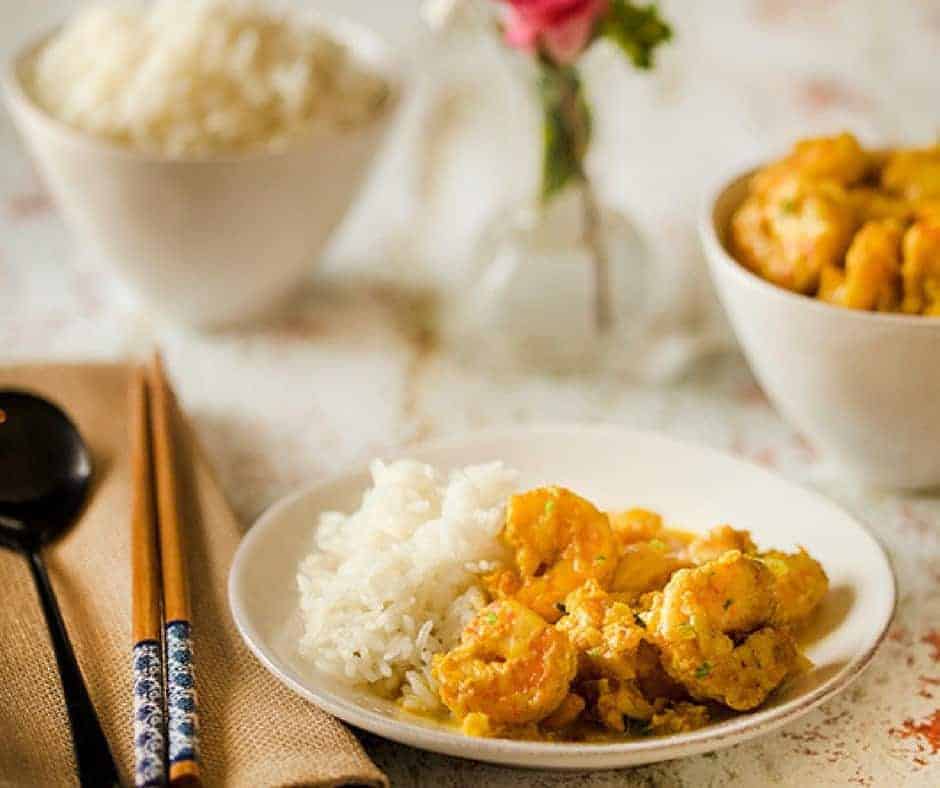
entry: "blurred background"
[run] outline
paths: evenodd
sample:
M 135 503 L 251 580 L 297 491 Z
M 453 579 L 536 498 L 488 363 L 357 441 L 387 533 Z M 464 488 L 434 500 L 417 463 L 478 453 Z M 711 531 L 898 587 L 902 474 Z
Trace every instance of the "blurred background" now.
M 935 59 L 940 43 L 940 4 L 927 0 L 731 0 L 706 4 L 685 0 L 667 0 L 659 5 L 676 30 L 675 42 L 659 49 L 655 71 L 638 73 L 606 44 L 592 49 L 584 67 L 596 118 L 589 171 L 604 199 L 626 211 L 654 247 L 668 310 L 694 319 L 708 304 L 693 221 L 706 189 L 722 176 L 784 150 L 795 137 L 850 128 L 866 142 L 931 142 L 938 134 Z M 474 6 L 474 2 L 398 0 L 389 4 L 354 0 L 292 0 L 294 4 L 342 14 L 373 28 L 398 48 L 413 75 L 409 99 L 370 185 L 330 254 L 331 268 L 370 268 L 393 281 L 422 283 L 456 277 L 482 225 L 495 213 L 537 189 L 539 159 L 538 110 L 528 83 L 515 57 L 488 32 L 458 17 L 433 32 L 428 25 L 447 15 L 450 6 Z M 4 249 L 4 321 L 17 322 L 22 315 L 66 318 L 73 311 L 43 284 L 43 274 L 58 275 L 69 248 L 42 225 L 43 198 L 7 116 L 2 117 L 2 188 L 5 200 L 0 229 L 13 245 Z M 0 54 L 7 58 L 18 44 L 61 20 L 82 3 L 68 0 L 5 1 L 0 7 Z M 36 234 L 21 226 L 11 236 L 8 224 L 32 219 Z M 21 290 L 11 290 L 13 268 Z

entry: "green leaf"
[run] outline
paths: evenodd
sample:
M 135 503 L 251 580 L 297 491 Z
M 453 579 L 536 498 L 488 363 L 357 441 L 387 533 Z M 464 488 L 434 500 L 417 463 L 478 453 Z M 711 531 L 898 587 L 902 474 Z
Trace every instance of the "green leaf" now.
M 555 112 L 547 112 L 544 124 L 544 153 L 542 187 L 542 202 L 547 202 L 567 185 L 569 181 L 577 176 L 579 171 L 578 162 L 574 157 L 571 148 L 571 144 L 563 124 Z
M 659 45 L 670 40 L 673 34 L 670 26 L 660 15 L 656 5 L 638 6 L 627 0 L 612 0 L 610 11 L 601 28 L 601 34 L 612 40 L 631 60 L 635 67 L 646 69 L 652 68 L 654 50 Z
M 591 131 L 591 119 L 577 71 L 569 66 L 561 66 L 542 60 L 539 86 L 544 115 L 543 129 L 544 143 L 542 189 L 542 201 L 547 202 L 572 180 L 584 177 L 583 161 L 589 144 Z

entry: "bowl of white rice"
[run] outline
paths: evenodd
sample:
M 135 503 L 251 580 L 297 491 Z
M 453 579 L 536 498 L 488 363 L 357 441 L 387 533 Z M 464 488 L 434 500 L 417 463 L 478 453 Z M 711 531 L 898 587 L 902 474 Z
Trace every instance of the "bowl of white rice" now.
M 83 246 L 113 271 L 132 297 L 154 311 L 184 323 L 208 327 L 244 322 L 270 309 L 311 271 L 322 249 L 347 212 L 384 137 L 401 90 L 400 72 L 389 48 L 372 32 L 345 21 L 261 4 L 252 0 L 157 0 L 149 4 L 88 6 L 65 24 L 24 48 L 5 69 L 4 90 L 11 113 L 62 213 Z

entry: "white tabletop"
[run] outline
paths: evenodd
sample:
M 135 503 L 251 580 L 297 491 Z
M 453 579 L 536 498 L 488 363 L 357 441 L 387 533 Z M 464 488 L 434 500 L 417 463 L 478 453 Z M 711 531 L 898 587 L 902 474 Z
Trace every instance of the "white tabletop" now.
M 935 785 L 940 783 L 940 757 L 922 739 L 901 737 L 907 719 L 919 724 L 940 712 L 940 496 L 901 496 L 860 489 L 845 481 L 774 413 L 736 352 L 701 362 L 676 384 L 652 389 L 609 379 L 568 379 L 527 375 L 500 377 L 462 367 L 432 342 L 415 304 L 389 282 L 407 277 L 425 284 L 448 278 L 482 218 L 481 212 L 441 210 L 463 176 L 473 177 L 474 203 L 497 204 L 500 184 L 532 181 L 522 164 L 518 180 L 481 176 L 479 162 L 448 155 L 449 181 L 429 191 L 421 214 L 401 208 L 412 186 L 403 155 L 389 158 L 330 258 L 329 274 L 314 278 L 292 313 L 262 328 L 207 336 L 157 326 L 122 309 L 96 262 L 82 259 L 35 176 L 7 115 L 0 112 L 0 361 L 125 357 L 160 341 L 181 396 L 237 511 L 247 524 L 265 506 L 296 486 L 403 443 L 479 426 L 536 421 L 608 421 L 664 432 L 738 454 L 827 493 L 866 522 L 890 552 L 900 582 L 900 607 L 891 634 L 862 680 L 799 723 L 733 750 L 622 772 L 568 775 L 513 771 L 427 754 L 366 735 L 365 745 L 396 786 L 623 785 Z M 939 130 L 936 53 L 940 50 L 940 5 L 920 0 L 824 3 L 796 0 L 707 3 L 663 2 L 678 29 L 679 39 L 652 78 L 637 77 L 603 54 L 591 60 L 592 90 L 601 102 L 592 166 L 605 197 L 629 212 L 677 271 L 676 312 L 690 317 L 709 304 L 698 297 L 701 268 L 693 231 L 694 210 L 706 184 L 723 171 L 771 152 L 809 130 L 851 128 L 870 140 L 929 141 Z M 65 0 L 4 1 L 0 7 L 0 55 L 79 4 Z M 428 56 L 434 47 L 416 33 L 416 3 L 335 2 L 318 4 L 342 8 Z M 457 131 L 454 140 L 488 141 L 496 158 L 536 144 L 527 133 L 506 140 L 482 114 L 474 131 Z M 385 274 L 379 284 L 352 277 L 352 268 Z

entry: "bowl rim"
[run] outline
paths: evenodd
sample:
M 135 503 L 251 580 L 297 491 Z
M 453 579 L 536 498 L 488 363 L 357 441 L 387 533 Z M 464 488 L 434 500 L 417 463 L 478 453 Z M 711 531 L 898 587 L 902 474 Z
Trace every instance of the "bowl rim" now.
M 716 208 L 719 202 L 733 189 L 738 188 L 758 170 L 762 164 L 736 170 L 732 177 L 725 176 L 708 190 L 700 208 L 698 222 L 698 232 L 714 281 L 720 273 L 727 276 L 737 284 L 761 296 L 775 300 L 784 305 L 788 304 L 797 309 L 804 308 L 833 318 L 861 324 L 892 326 L 906 326 L 919 331 L 940 331 L 940 319 L 929 316 L 850 309 L 836 306 L 802 294 L 796 293 L 766 281 L 737 261 L 727 249 L 722 238 L 725 228 L 717 228 Z
M 300 17 L 325 30 L 338 39 L 366 62 L 376 66 L 389 89 L 385 104 L 377 114 L 365 122 L 348 128 L 335 129 L 316 123 L 307 132 L 298 135 L 282 148 L 269 149 L 261 145 L 239 152 L 228 151 L 215 154 L 186 154 L 173 156 L 153 150 L 145 150 L 120 144 L 67 123 L 42 107 L 30 94 L 23 83 L 22 69 L 54 35 L 62 29 L 72 17 L 53 25 L 25 42 L 2 62 L 3 71 L 0 75 L 0 91 L 11 110 L 22 112 L 61 142 L 92 152 L 147 164 L 194 165 L 229 164 L 288 156 L 327 138 L 361 134 L 386 124 L 400 102 L 403 91 L 403 70 L 401 62 L 388 42 L 372 29 L 340 15 L 325 14 L 308 9 L 298 10 Z

